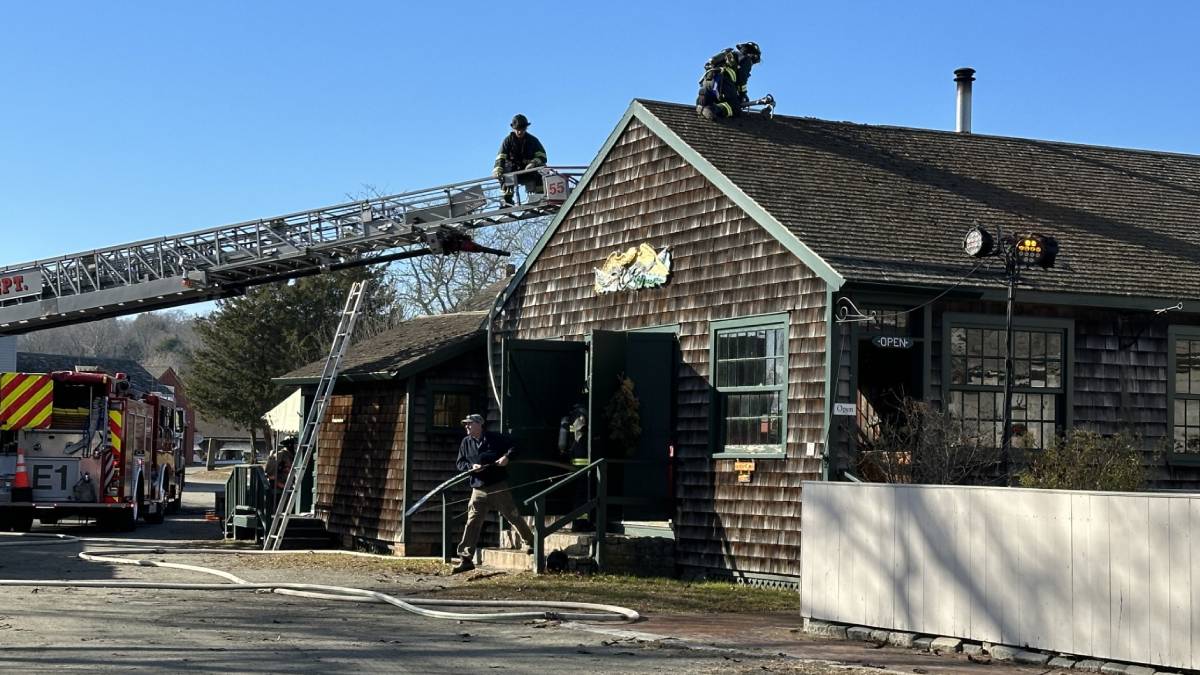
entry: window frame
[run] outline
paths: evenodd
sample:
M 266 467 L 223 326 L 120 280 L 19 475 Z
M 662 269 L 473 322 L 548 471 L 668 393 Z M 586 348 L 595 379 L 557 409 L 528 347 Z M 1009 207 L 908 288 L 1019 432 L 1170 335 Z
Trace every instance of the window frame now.
M 1177 450 L 1175 446 L 1175 428 L 1176 424 L 1175 407 L 1176 396 L 1182 396 L 1186 400 L 1200 400 L 1200 394 L 1181 394 L 1176 390 L 1177 343 L 1180 339 L 1187 340 L 1200 340 L 1200 326 L 1178 325 L 1169 325 L 1167 333 L 1167 400 L 1166 404 L 1167 422 L 1167 438 L 1170 448 L 1169 454 L 1175 462 L 1185 458 L 1190 463 L 1200 464 L 1200 452 L 1195 453 Z
M 1061 432 L 1065 433 L 1074 427 L 1074 389 L 1073 382 L 1075 371 L 1075 320 L 1071 318 L 1019 317 L 1013 319 L 1013 330 L 1063 331 L 1063 353 L 1060 388 L 1021 389 L 1022 393 L 1031 393 L 1061 395 L 1063 399 L 1062 405 Z M 1000 315 L 948 312 L 941 316 L 940 374 L 941 410 L 949 412 L 950 394 L 952 390 L 971 392 L 996 392 L 996 385 L 956 385 L 952 383 L 952 367 L 951 330 L 957 328 L 1005 329 L 1006 317 Z M 999 391 L 1003 393 L 1004 385 L 998 385 Z
M 786 459 L 788 427 L 788 393 L 790 382 L 789 362 L 790 346 L 790 312 L 783 312 L 710 321 L 708 328 L 709 344 L 708 355 L 710 395 L 709 401 L 710 450 L 712 459 L 737 459 L 742 458 L 765 459 Z M 719 333 L 731 330 L 743 330 L 753 328 L 783 329 L 783 350 L 781 356 L 784 363 L 785 380 L 779 385 L 758 387 L 717 387 L 717 338 Z M 734 446 L 726 451 L 724 418 L 720 415 L 722 393 L 772 392 L 777 390 L 781 395 L 781 443 L 777 446 L 763 446 L 759 448 Z
M 450 394 L 465 395 L 469 401 L 468 408 L 474 408 L 478 405 L 479 395 L 475 388 L 467 385 L 431 384 L 426 387 L 426 429 L 429 434 L 462 434 L 462 426 L 459 422 L 446 427 L 435 426 L 434 422 L 435 412 L 435 397 L 440 394 Z M 485 410 L 468 410 L 467 414 L 477 413 L 486 414 Z

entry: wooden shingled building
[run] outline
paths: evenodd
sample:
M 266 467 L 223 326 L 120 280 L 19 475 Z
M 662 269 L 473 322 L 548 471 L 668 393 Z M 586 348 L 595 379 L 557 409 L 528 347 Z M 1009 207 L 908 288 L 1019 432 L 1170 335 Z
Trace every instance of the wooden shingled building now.
M 408 504 L 456 473 L 455 459 L 462 432 L 461 420 L 468 414 L 486 407 L 486 357 L 483 324 L 486 312 L 466 311 L 449 314 L 417 317 L 368 340 L 353 344 L 344 358 L 339 378 L 319 433 L 315 467 L 315 506 L 328 531 L 347 545 L 389 549 L 400 555 L 430 555 L 441 552 L 441 514 L 431 509 L 417 513 L 407 524 L 403 516 Z M 308 399 L 318 381 L 324 362 L 320 360 L 275 380 L 280 384 L 305 388 Z M 462 487 L 451 495 L 456 500 L 467 496 Z M 461 521 L 454 528 L 461 534 Z
M 1061 248 L 1054 268 L 1025 270 L 1016 297 L 1013 420 L 1032 453 L 1066 430 L 1134 431 L 1151 447 L 1168 449 L 1153 461 L 1157 484 L 1196 487 L 1200 455 L 1200 259 L 1196 214 L 1200 212 L 1200 157 L 963 133 L 852 124 L 783 116 L 711 122 L 697 117 L 693 106 L 634 100 L 534 250 L 486 313 L 416 320 L 423 323 L 351 353 L 320 444 L 318 503 L 333 529 L 429 552 L 437 514 L 402 531 L 401 508 L 451 474 L 460 429 L 441 429 L 437 420 L 456 420 L 463 406 L 487 403 L 492 427 L 516 436 L 524 458 L 558 459 L 559 423 L 576 403 L 589 409 L 589 457 L 610 459 L 611 530 L 674 538 L 676 567 L 681 574 L 736 577 L 764 583 L 797 583 L 804 480 L 846 480 L 860 474 L 863 450 L 880 420 L 896 417 L 901 399 L 913 399 L 945 412 L 981 438 L 1000 442 L 1006 278 L 995 259 L 972 259 L 963 252 L 963 236 L 973 225 L 1005 233 L 1037 232 L 1055 237 Z M 635 443 L 622 442 L 613 423 L 629 383 L 637 400 L 640 432 Z M 492 336 L 491 392 L 485 326 Z
M 502 426 L 541 448 L 581 384 L 588 386 L 593 418 L 591 452 L 630 464 L 612 490 L 629 502 L 622 517 L 632 523 L 670 520 L 680 571 L 781 582 L 798 577 L 803 480 L 845 480 L 859 471 L 860 443 L 906 397 L 948 412 L 980 437 L 1000 441 L 1006 284 L 1001 264 L 966 257 L 962 237 L 974 225 L 1005 233 L 1038 232 L 1056 237 L 1061 247 L 1055 268 L 1025 270 L 1016 296 L 1014 425 L 1033 452 L 1067 428 L 1137 432 L 1149 447 L 1168 446 L 1153 474 L 1157 483 L 1194 487 L 1200 451 L 1200 287 L 1197 214 L 1200 210 L 1200 157 L 961 133 L 840 123 L 807 118 L 750 116 L 722 122 L 700 120 L 691 105 L 633 101 L 568 201 L 505 292 L 493 328 L 504 345 Z M 642 404 L 642 441 L 637 450 L 614 451 L 606 441 L 602 414 L 620 374 L 632 378 Z

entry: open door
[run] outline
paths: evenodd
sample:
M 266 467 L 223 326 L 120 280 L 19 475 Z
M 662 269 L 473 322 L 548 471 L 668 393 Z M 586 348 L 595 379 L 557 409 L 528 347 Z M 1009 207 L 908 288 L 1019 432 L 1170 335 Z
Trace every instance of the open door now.
M 610 513 L 623 520 L 640 521 L 664 520 L 673 516 L 669 449 L 672 442 L 674 381 L 677 361 L 677 339 L 674 334 L 600 331 L 594 331 L 591 336 L 592 353 L 589 365 L 590 397 L 590 456 L 592 460 L 603 457 L 610 461 Z M 641 432 L 637 447 L 630 449 L 615 449 L 608 440 L 609 427 L 607 410 L 619 389 L 622 374 L 632 380 L 638 404 Z
M 585 386 L 586 366 L 586 345 L 581 342 L 507 339 L 503 343 L 500 430 L 514 438 L 518 450 L 517 461 L 509 466 L 509 478 L 511 485 L 517 486 L 564 472 L 556 466 L 564 462 L 558 450 L 557 444 L 561 418 L 581 396 Z M 513 490 L 514 498 L 524 513 L 523 500 L 548 486 L 545 481 Z M 553 513 L 557 508 L 554 499 L 547 505 Z

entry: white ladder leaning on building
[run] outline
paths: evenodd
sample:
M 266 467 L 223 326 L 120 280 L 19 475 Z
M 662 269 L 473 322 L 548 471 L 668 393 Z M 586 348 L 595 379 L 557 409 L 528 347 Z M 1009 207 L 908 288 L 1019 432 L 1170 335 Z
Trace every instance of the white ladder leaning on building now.
M 283 489 L 279 496 L 269 530 L 264 540 L 264 550 L 279 550 L 289 521 L 294 512 L 298 486 L 306 474 L 316 446 L 317 433 L 332 395 L 342 360 L 347 350 L 368 281 L 356 281 L 349 291 L 331 347 L 329 354 L 323 368 L 315 394 L 306 416 L 297 445 L 296 454 Z

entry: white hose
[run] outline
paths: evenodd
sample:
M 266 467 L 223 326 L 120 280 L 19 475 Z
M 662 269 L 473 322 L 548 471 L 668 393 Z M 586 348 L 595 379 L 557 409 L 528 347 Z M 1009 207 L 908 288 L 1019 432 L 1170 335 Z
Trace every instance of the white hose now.
M 641 618 L 638 612 L 622 607 L 604 604 L 548 601 L 501 601 L 410 598 L 405 600 L 383 593 L 361 589 L 315 584 L 275 583 L 251 583 L 231 573 L 206 567 L 117 556 L 134 555 L 204 555 L 214 554 L 265 555 L 313 552 L 210 548 L 116 548 L 78 553 L 85 561 L 178 569 L 221 577 L 230 583 L 165 583 L 132 581 L 22 580 L 0 579 L 0 586 L 123 588 L 140 588 L 168 590 L 267 591 L 290 596 L 341 601 L 386 603 L 424 617 L 465 621 L 502 621 L 540 619 L 635 622 Z M 0 537 L 18 537 L 16 541 L 0 542 L 1 546 L 74 543 L 128 543 L 132 541 L 163 545 L 182 543 L 156 540 L 88 539 L 59 534 L 0 533 Z M 536 607 L 551 610 L 587 610 L 579 611 L 493 612 L 489 613 L 438 611 L 425 606 L 462 607 Z M 368 555 L 355 552 L 337 551 L 320 551 L 326 553 Z

